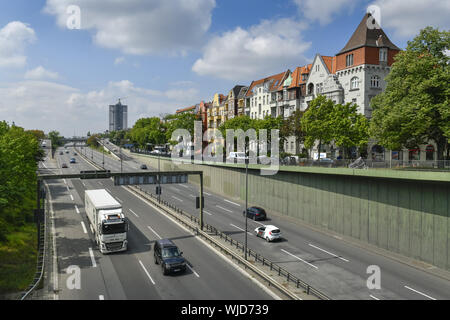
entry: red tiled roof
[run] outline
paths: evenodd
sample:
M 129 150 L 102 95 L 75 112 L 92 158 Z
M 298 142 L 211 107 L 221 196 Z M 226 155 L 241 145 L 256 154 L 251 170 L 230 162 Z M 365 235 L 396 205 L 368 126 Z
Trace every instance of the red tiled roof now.
M 246 97 L 252 96 L 253 94 L 252 89 L 257 85 L 264 83 L 268 81 L 273 80 L 273 81 L 268 91 L 272 91 L 277 89 L 282 82 L 283 81 L 284 81 L 289 70 L 287 70 L 287 71 L 258 80 L 252 82 L 247 92 Z
M 188 108 L 179 109 L 175 112 L 178 113 L 189 111 L 196 108 L 195 104 L 194 106 L 186 107 Z

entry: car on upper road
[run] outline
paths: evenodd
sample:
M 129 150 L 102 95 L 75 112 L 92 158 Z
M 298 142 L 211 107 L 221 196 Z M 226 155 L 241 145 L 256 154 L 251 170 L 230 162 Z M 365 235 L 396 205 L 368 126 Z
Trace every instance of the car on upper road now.
M 245 152 L 230 152 L 228 156 L 226 157 L 226 161 L 228 162 L 235 163 L 239 162 L 241 163 L 245 163 L 245 159 L 247 158 Z
M 60 150 L 59 155 L 63 155 L 63 151 L 61 151 Z
M 76 163 L 76 159 L 75 158 L 71 158 L 70 161 L 70 163 Z
M 256 221 L 257 220 L 265 220 L 267 219 L 267 215 L 265 210 L 263 208 L 257 207 L 249 207 L 247 210 L 247 217 L 252 219 Z M 243 215 L 245 216 L 245 211 L 243 211 Z
M 265 225 L 260 227 L 259 227 L 254 230 L 256 236 L 264 239 L 268 242 L 281 239 L 281 232 L 279 228 L 275 226 L 271 225 Z
M 172 272 L 186 272 L 186 259 L 182 256 L 183 252 L 180 252 L 178 248 L 172 240 L 168 239 L 160 239 L 155 242 L 154 249 L 154 260 L 155 264 L 161 264 L 162 269 L 164 276 Z
M 66 163 L 62 163 L 62 168 L 68 168 L 68 165 Z
M 74 156 L 77 156 L 77 154 L 78 153 L 74 152 Z
M 140 169 L 147 170 L 148 169 L 146 165 L 145 164 L 141 164 Z
M 69 154 L 69 150 L 66 150 L 65 153 L 68 154 Z

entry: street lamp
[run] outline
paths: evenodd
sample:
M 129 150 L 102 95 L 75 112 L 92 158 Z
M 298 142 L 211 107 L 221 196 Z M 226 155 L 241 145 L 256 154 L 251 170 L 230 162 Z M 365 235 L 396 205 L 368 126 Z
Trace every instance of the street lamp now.
M 247 260 L 247 223 L 248 217 L 247 219 L 248 205 L 248 171 L 249 157 L 247 154 L 247 145 L 245 148 L 245 154 L 246 174 L 246 188 L 245 209 L 244 213 L 245 219 L 245 241 L 244 250 L 245 260 Z

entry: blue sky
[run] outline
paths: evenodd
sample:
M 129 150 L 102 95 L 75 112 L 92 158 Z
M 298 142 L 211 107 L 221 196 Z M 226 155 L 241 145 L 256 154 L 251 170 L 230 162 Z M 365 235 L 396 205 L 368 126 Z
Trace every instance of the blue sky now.
M 279 0 L 267 1 L 245 0 L 126 0 L 15 0 L 0 3 L 0 97 L 0 120 L 12 121 L 28 129 L 59 130 L 63 135 L 84 134 L 88 131 L 99 132 L 107 130 L 107 106 L 120 97 L 128 97 L 124 100 L 129 106 L 129 127 L 140 117 L 172 113 L 177 109 L 212 99 L 215 92 L 226 93 L 236 84 L 249 85 L 251 81 L 303 65 L 311 61 L 316 53 L 334 55 L 343 48 L 370 5 L 375 4 L 380 8 L 382 27 L 394 43 L 401 48 L 425 25 L 448 29 L 450 8 L 447 1 L 390 0 L 361 1 L 345 0 Z M 81 12 L 81 30 L 69 30 L 65 24 L 69 16 L 66 12 L 67 6 L 72 4 L 79 5 Z

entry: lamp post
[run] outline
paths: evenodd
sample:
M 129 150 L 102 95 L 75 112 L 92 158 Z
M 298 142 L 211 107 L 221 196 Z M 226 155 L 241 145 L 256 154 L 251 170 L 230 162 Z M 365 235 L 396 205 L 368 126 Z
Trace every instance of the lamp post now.
M 245 241 L 244 250 L 245 260 L 247 260 L 247 223 L 248 217 L 247 219 L 248 201 L 248 169 L 249 157 L 247 154 L 247 146 L 245 152 L 246 173 L 246 187 L 245 206 L 244 216 L 245 218 Z

